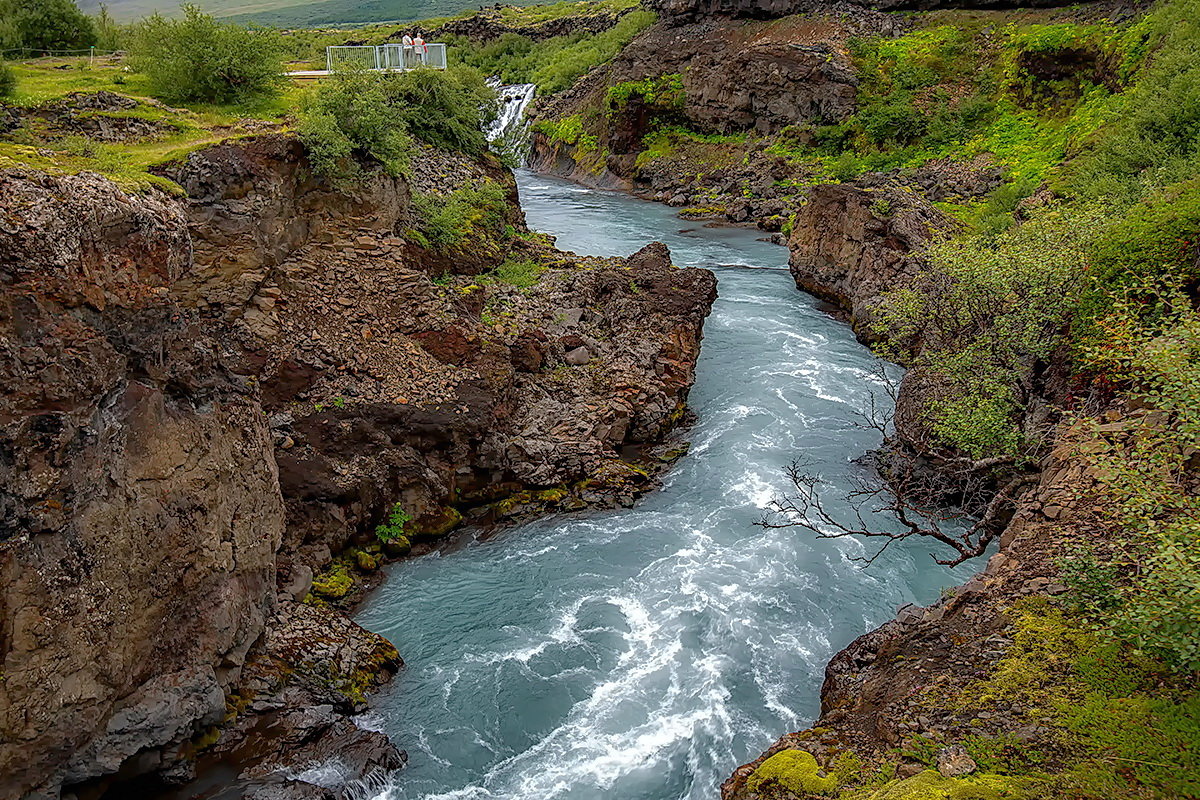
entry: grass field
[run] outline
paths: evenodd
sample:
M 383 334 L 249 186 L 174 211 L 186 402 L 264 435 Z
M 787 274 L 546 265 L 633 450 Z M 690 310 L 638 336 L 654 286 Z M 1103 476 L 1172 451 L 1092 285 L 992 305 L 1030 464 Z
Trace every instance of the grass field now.
M 200 0 L 199 4 L 206 13 L 244 23 L 253 23 L 284 28 L 359 24 L 386 21 L 413 21 L 477 10 L 483 3 L 466 0 L 315 0 Z M 157 11 L 170 16 L 178 15 L 181 2 L 177 0 L 79 0 L 80 7 L 89 14 L 97 13 L 102 1 L 117 21 L 130 22 Z M 527 0 L 511 0 L 515 5 L 531 5 Z

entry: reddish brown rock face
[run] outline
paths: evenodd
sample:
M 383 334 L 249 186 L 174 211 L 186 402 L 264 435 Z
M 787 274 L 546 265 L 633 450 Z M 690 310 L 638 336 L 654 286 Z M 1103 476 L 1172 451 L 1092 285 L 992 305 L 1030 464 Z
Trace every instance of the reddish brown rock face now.
M 259 635 L 274 603 L 274 561 L 284 522 L 268 429 L 257 401 L 238 380 L 221 369 L 221 346 L 160 294 L 188 267 L 185 220 L 178 208 L 163 199 L 128 196 L 97 176 L 54 179 L 9 172 L 0 178 L 6 229 L 0 237 L 0 264 L 5 284 L 0 304 L 0 368 L 5 376 L 0 402 L 0 447 L 4 488 L 0 516 L 0 655 L 4 677 L 0 692 L 0 791 L 7 797 L 115 771 L 129 755 L 188 739 L 195 725 L 212 724 L 224 716 L 224 688 Z
M 0 178 L 0 527 L 0 796 L 56 795 L 64 785 L 100 789 L 115 771 L 188 777 L 194 739 L 225 718 L 226 702 L 246 712 L 212 753 L 286 767 L 306 753 L 352 753 L 361 769 L 395 767 L 402 757 L 389 743 L 338 716 L 361 707 L 361 693 L 400 666 L 394 648 L 332 611 L 299 606 L 317 572 L 352 542 L 374 541 L 374 528 L 397 502 L 416 520 L 459 521 L 449 506 L 462 497 L 492 498 L 609 473 L 627 477 L 614 449 L 624 443 L 654 441 L 677 422 L 693 378 L 703 320 L 716 294 L 711 272 L 672 268 L 665 246 L 649 247 L 630 260 L 578 260 L 542 245 L 509 243 L 555 265 L 526 289 L 465 277 L 450 287 L 430 280 L 451 266 L 468 276 L 500 262 L 424 252 L 404 238 L 414 217 L 407 183 L 378 173 L 349 195 L 313 180 L 299 145 L 284 136 L 266 136 L 197 152 L 167 170 L 189 196 L 129 195 L 96 175 L 59 178 L 8 170 Z M 414 169 L 500 181 L 514 200 L 513 179 L 499 164 L 422 151 Z M 573 367 L 561 340 L 581 341 L 587 364 Z M 279 748 L 241 747 L 265 730 Z M 312 685 L 288 675 L 329 674 L 329 685 Z M 510 202 L 504 221 L 523 229 L 519 207 Z M 313 661 L 302 669 L 285 663 L 291 653 Z
M 921 253 L 938 233 L 955 229 L 955 223 L 918 195 L 896 189 L 872 191 L 850 184 L 832 184 L 814 187 L 806 203 L 797 210 L 790 246 L 790 269 L 799 288 L 830 302 L 848 312 L 858 338 L 871 342 L 879 337 L 871 329 L 872 309 L 883 292 L 901 287 L 915 276 L 924 264 Z

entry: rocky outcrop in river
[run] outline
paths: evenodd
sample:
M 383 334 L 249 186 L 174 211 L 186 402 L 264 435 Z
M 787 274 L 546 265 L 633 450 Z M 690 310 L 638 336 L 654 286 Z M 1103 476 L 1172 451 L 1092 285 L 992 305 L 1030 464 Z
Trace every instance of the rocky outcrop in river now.
M 187 195 L 131 194 L 95 175 L 53 177 L 17 169 L 0 174 L 0 275 L 3 279 L 2 347 L 0 541 L 0 796 L 56 797 L 63 788 L 145 792 L 190 778 L 195 762 L 236 766 L 245 797 L 327 797 L 337 789 L 306 782 L 300 768 L 323 754 L 339 753 L 351 779 L 396 768 L 404 758 L 385 738 L 348 721 L 372 688 L 401 666 L 394 647 L 348 621 L 337 609 L 385 556 L 375 526 L 401 515 L 389 553 L 429 546 L 477 509 L 500 517 L 543 508 L 626 502 L 652 484 L 646 470 L 617 458 L 619 445 L 657 442 L 683 418 L 704 318 L 716 293 L 711 273 L 673 268 L 665 246 L 651 246 L 627 260 L 578 259 L 525 232 L 511 175 L 497 164 L 424 149 L 413 161 L 422 186 L 497 182 L 508 193 L 495 228 L 509 232 L 455 254 L 423 247 L 409 233 L 418 222 L 408 182 L 376 172 L 353 190 L 335 190 L 314 177 L 296 140 L 274 135 L 204 149 L 163 170 Z M 535 279 L 526 289 L 480 274 L 507 258 L 528 265 Z

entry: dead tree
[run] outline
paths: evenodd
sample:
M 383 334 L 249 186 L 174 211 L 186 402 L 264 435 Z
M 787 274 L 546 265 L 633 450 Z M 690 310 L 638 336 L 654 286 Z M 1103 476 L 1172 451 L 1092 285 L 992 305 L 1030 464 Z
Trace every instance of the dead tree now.
M 894 542 L 916 536 L 927 537 L 951 548 L 957 555 L 947 558 L 932 557 L 939 565 L 954 566 L 984 553 L 1012 517 L 1020 491 L 1035 481 L 1034 474 L 1019 472 L 996 479 L 997 473 L 1015 460 L 1007 457 L 974 460 L 959 454 L 930 451 L 923 454 L 896 434 L 893 424 L 897 385 L 881 371 L 882 384 L 891 401 L 885 404 L 872 392 L 867 408 L 860 411 L 860 426 L 878 431 L 884 438 L 883 448 L 866 461 L 864 473 L 850 476 L 852 488 L 844 497 L 850 510 L 834 513 L 821 498 L 829 484 L 804 461 L 793 461 L 785 471 L 793 490 L 773 500 L 758 524 L 766 529 L 803 528 L 823 539 L 854 537 L 884 540 L 872 556 L 854 559 L 870 565 Z M 897 521 L 899 530 L 887 530 L 871 518 L 880 514 Z M 946 503 L 945 487 L 949 482 L 956 487 L 954 502 Z

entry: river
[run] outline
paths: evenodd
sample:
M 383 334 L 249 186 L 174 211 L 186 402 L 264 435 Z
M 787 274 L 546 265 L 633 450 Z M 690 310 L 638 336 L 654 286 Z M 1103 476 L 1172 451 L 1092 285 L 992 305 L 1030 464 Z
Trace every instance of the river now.
M 720 781 L 784 732 L 804 727 L 817 715 L 824 665 L 840 647 L 886 620 L 905 602 L 929 603 L 942 588 L 965 577 L 935 566 L 921 542 L 895 546 L 868 570 L 850 559 L 865 552 L 862 542 L 818 539 L 801 530 L 765 530 L 753 525 L 770 497 L 786 489 L 785 465 L 802 454 L 842 492 L 859 456 L 878 443 L 877 434 L 855 426 L 855 414 L 875 388 L 876 359 L 812 298 L 797 291 L 786 270 L 787 249 L 757 240 L 760 232 L 680 221 L 667 207 L 522 171 L 518 179 L 529 227 L 556 235 L 559 247 L 585 254 L 628 255 L 655 238 L 669 244 L 675 264 L 711 268 L 719 277 L 719 297 L 707 322 L 691 403 L 700 421 L 690 430 L 691 450 L 665 475 L 664 486 L 629 509 L 556 516 L 513 527 L 483 541 L 465 535 L 443 551 L 393 565 L 356 619 L 392 640 L 408 663 L 396 680 L 375 698 L 370 722 L 383 728 L 409 753 L 410 763 L 380 800 L 675 800 L 715 800 Z

